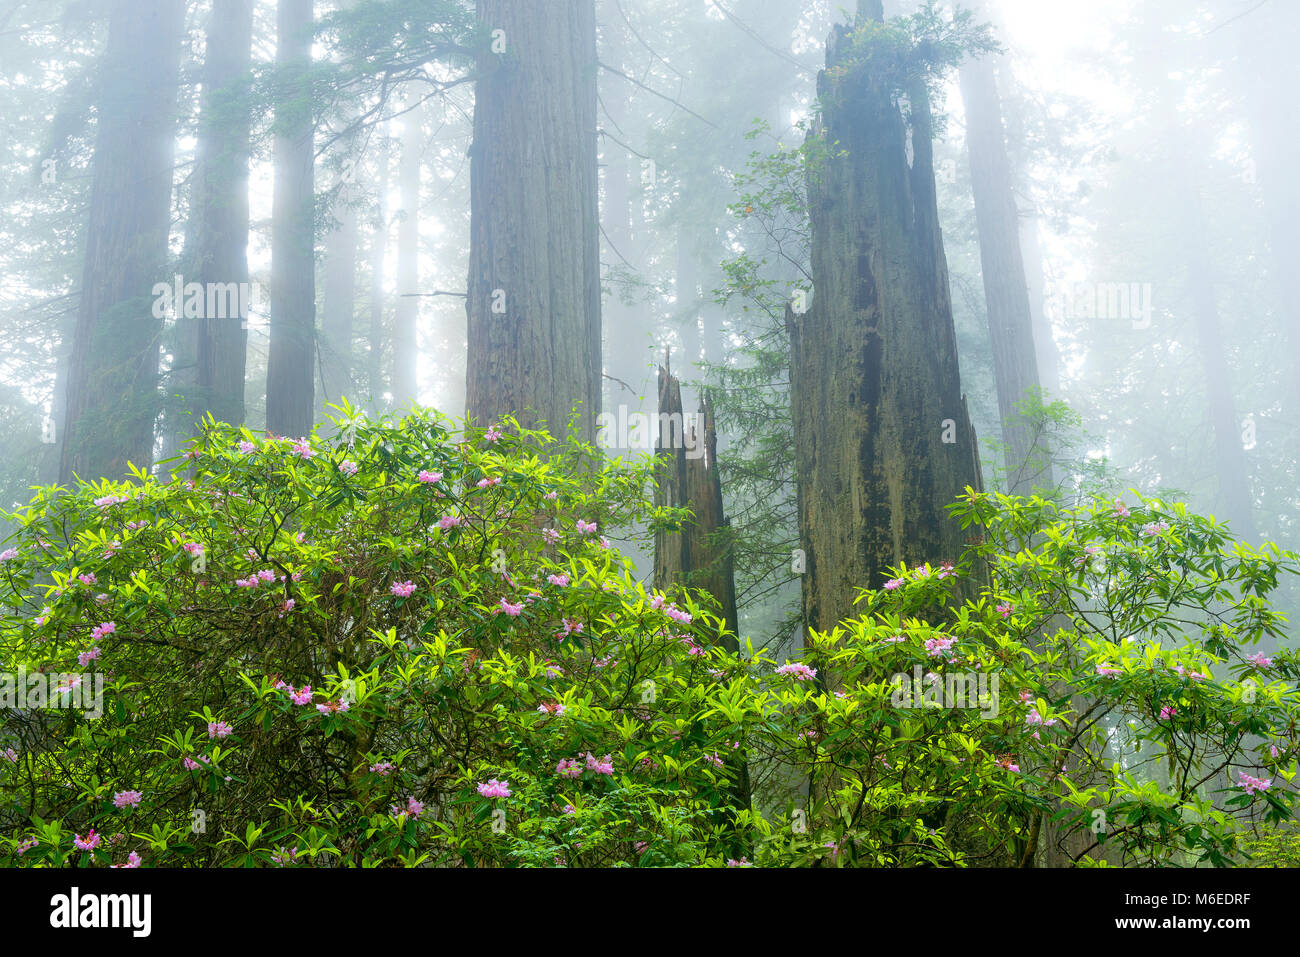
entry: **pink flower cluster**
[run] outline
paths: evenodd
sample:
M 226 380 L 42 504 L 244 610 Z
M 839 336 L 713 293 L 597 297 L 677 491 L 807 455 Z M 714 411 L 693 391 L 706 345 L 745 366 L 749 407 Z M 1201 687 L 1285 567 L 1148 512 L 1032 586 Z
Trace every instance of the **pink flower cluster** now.
M 952 637 L 942 636 L 929 639 L 925 642 L 925 646 L 928 656 L 935 657 L 941 656 L 950 650 L 956 639 Z
M 434 484 L 441 481 L 443 477 L 443 473 L 439 472 L 432 472 L 428 470 L 421 470 L 418 474 L 417 478 L 420 483 L 425 484 Z
M 341 699 L 337 701 L 332 701 L 316 705 L 317 711 L 322 714 L 330 714 L 341 713 L 349 711 L 349 702 L 345 699 Z
M 126 790 L 115 793 L 113 799 L 115 807 L 121 808 L 138 805 L 142 799 L 142 791 Z
M 222 739 L 233 733 L 233 727 L 225 722 L 218 721 L 208 723 L 208 732 L 209 738 L 217 738 Z
M 1264 779 L 1256 778 L 1244 772 L 1239 772 L 1239 777 L 1238 784 L 1249 794 L 1260 793 L 1267 790 L 1271 785 L 1271 779 Z
M 411 580 L 399 583 L 394 583 L 390 586 L 390 590 L 393 595 L 397 597 L 408 597 L 413 594 L 416 588 Z
M 480 795 L 487 798 L 507 798 L 511 796 L 511 792 L 508 786 L 508 782 L 490 778 L 489 782 L 477 784 L 477 790 Z
M 789 675 L 800 681 L 807 681 L 815 679 L 817 675 L 817 669 L 814 669 L 802 663 L 788 663 L 777 668 L 775 673 L 785 675 Z

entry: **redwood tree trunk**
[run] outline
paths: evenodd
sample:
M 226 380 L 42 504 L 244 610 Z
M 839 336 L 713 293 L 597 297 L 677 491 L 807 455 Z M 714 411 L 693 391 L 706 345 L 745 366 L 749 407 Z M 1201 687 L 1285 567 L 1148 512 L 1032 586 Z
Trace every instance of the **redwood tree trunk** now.
M 400 145 L 399 184 L 402 207 L 398 233 L 397 288 L 398 296 L 394 321 L 393 389 L 395 405 L 399 408 L 418 398 L 417 374 L 418 359 L 417 321 L 419 312 L 419 273 L 418 269 L 420 196 L 421 109 L 417 107 L 401 116 L 404 127 Z
M 267 372 L 266 425 L 269 431 L 288 436 L 306 436 L 313 425 L 315 346 L 314 192 L 313 118 L 307 72 L 310 67 L 313 17 L 312 0 L 279 0 L 277 10 L 277 68 L 282 86 L 276 103 L 275 176 L 272 217 L 272 247 L 271 308 Z
M 247 99 L 252 37 L 253 0 L 214 0 L 206 50 L 203 86 L 206 98 L 199 138 L 200 170 L 196 238 L 201 283 L 248 283 L 247 249 L 249 228 L 249 201 L 250 107 Z M 209 410 L 218 421 L 243 424 L 248 329 L 240 319 L 208 319 L 200 320 L 195 331 L 199 414 Z
M 600 407 L 601 345 L 596 146 L 596 38 L 594 0 L 571 0 L 562 4 L 520 3 L 515 0 L 477 0 L 478 18 L 506 49 L 498 54 L 485 47 L 480 57 L 471 158 L 471 232 L 467 297 L 467 413 L 484 426 L 510 412 L 529 424 L 544 420 L 553 434 L 563 434 L 572 408 L 581 403 L 580 436 L 592 440 Z
M 383 372 L 383 358 L 386 342 L 384 316 L 384 290 L 383 286 L 388 230 L 387 196 L 390 154 L 387 124 L 383 124 L 380 145 L 377 179 L 377 205 L 371 249 L 371 277 L 367 367 L 367 380 L 369 396 L 368 409 L 372 415 L 378 415 L 384 407 L 385 386 Z
M 979 485 L 976 442 L 961 391 L 946 264 L 939 228 L 932 163 L 929 103 L 922 85 L 910 88 L 912 163 L 908 162 L 907 127 L 889 87 L 874 72 L 871 59 L 838 76 L 831 73 L 845 61 L 847 29 L 838 26 L 828 41 L 827 68 L 817 81 L 824 108 L 822 130 L 834 151 L 809 179 L 813 304 L 802 317 L 786 310 L 792 350 L 791 388 L 801 536 L 807 555 L 802 585 L 804 622 L 809 629 L 828 629 L 851 613 L 858 588 L 883 585 L 888 565 L 957 558 L 963 535 L 945 510 L 966 487 Z M 882 17 L 878 0 L 863 5 L 877 21 Z
M 339 227 L 331 232 L 326 241 L 325 256 L 324 302 L 321 332 L 321 369 L 323 392 L 320 410 L 321 417 L 332 412 L 326 406 L 338 403 L 343 396 L 354 404 L 358 405 L 352 370 L 352 343 L 356 290 L 356 269 L 358 238 L 358 219 L 356 207 L 351 204 L 351 188 L 345 186 L 340 192 Z
M 112 0 L 108 40 L 100 71 L 95 151 L 81 295 L 70 363 L 59 482 L 70 482 L 74 473 L 86 479 L 126 475 L 128 460 L 145 469 L 151 466 L 159 398 L 157 387 L 161 318 L 154 316 L 152 285 L 165 280 L 173 178 L 173 142 L 184 5 L 170 0 Z
M 1012 172 L 1005 144 L 1001 107 L 992 63 L 985 58 L 969 62 L 961 69 L 961 86 L 967 124 L 967 140 L 980 250 L 981 267 L 1009 486 L 1012 494 L 1029 494 L 1035 486 L 1049 487 L 1052 482 L 1047 450 L 1035 447 L 1032 431 L 1015 406 L 1040 387 L 1032 328 L 1032 316 L 1020 242 L 1020 229 Z

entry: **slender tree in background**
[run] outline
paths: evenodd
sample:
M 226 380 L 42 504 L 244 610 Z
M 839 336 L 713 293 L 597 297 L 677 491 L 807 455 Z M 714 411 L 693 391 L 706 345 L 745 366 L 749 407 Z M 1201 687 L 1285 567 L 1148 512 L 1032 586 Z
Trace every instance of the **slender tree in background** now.
M 275 175 L 272 220 L 272 264 L 269 347 L 267 364 L 266 425 L 271 432 L 294 436 L 306 435 L 311 429 L 314 415 L 315 319 L 313 104 L 308 73 L 311 59 L 313 12 L 312 0 L 279 0 L 277 8 L 277 83 L 274 155 Z
M 200 282 L 205 285 L 248 282 L 247 248 L 249 229 L 248 173 L 250 146 L 250 106 L 247 98 L 252 36 L 253 0 L 213 0 L 203 77 L 204 100 L 198 136 L 194 205 L 191 211 Z M 198 416 L 210 411 L 219 422 L 243 423 L 247 337 L 247 330 L 239 318 L 214 318 L 209 316 L 194 322 L 197 391 L 192 410 Z
M 544 420 L 553 432 L 563 432 L 572 408 L 581 404 L 581 436 L 593 440 L 601 398 L 601 344 L 596 143 L 596 34 L 594 0 L 576 0 L 552 6 L 504 0 L 477 0 L 478 18 L 492 38 L 480 54 L 471 155 L 471 229 L 467 305 L 467 414 L 484 425 L 509 412 L 526 422 Z
M 802 584 L 805 627 L 826 630 L 851 612 L 859 588 L 882 586 L 888 565 L 957 559 L 963 535 L 944 510 L 966 487 L 980 485 L 976 442 L 961 391 L 946 264 L 938 222 L 932 157 L 929 97 L 922 79 L 909 83 L 911 163 L 908 156 L 909 124 L 901 114 L 887 62 L 854 48 L 863 31 L 837 26 L 828 41 L 825 71 L 817 79 L 824 112 L 813 135 L 824 135 L 830 154 L 809 173 L 813 299 L 805 315 L 787 312 L 792 351 L 791 388 L 800 531 L 807 564 Z M 867 0 L 859 5 L 859 21 L 883 19 L 879 0 Z
M 372 415 L 377 415 L 384 406 L 384 391 L 383 358 L 386 340 L 384 318 L 385 310 L 384 278 L 388 229 L 388 215 L 387 194 L 389 178 L 390 146 L 386 122 L 379 125 L 379 154 L 378 161 L 375 216 L 372 233 L 370 255 L 371 272 L 367 364 L 368 409 Z
M 419 242 L 421 159 L 424 141 L 421 119 L 423 108 L 413 102 L 401 117 L 403 132 L 400 140 L 399 181 L 401 208 L 399 215 L 397 267 L 397 298 L 393 338 L 393 394 L 395 407 L 401 408 L 418 397 L 418 335 L 417 322 L 420 310 L 419 265 Z
M 353 323 L 356 304 L 356 271 L 358 244 L 358 214 L 354 201 L 354 189 L 346 183 L 339 190 L 337 215 L 339 223 L 325 239 L 324 301 L 322 310 L 320 360 L 323 393 L 318 411 L 321 417 L 328 412 L 327 405 L 338 403 L 342 396 L 354 402 L 357 398 L 352 371 L 352 347 Z
M 998 402 L 1008 474 L 1008 489 L 1014 494 L 1028 494 L 1035 486 L 1048 487 L 1053 483 L 1045 449 L 1036 448 L 1031 423 L 1019 414 L 1016 405 L 1040 389 L 1032 325 L 1032 316 L 1021 246 L 1021 233 L 1012 172 L 1007 153 L 1000 100 L 993 63 L 988 57 L 968 60 L 960 70 L 962 96 L 966 117 L 966 136 L 979 241 L 981 267 Z
M 170 0 L 114 0 L 110 8 L 109 33 L 98 81 L 96 142 L 81 296 L 69 372 L 59 481 L 69 482 L 74 473 L 86 479 L 126 474 L 128 460 L 145 469 L 151 465 L 159 397 L 157 388 L 161 319 L 153 315 L 153 283 L 164 280 L 172 191 L 177 87 L 184 5 Z

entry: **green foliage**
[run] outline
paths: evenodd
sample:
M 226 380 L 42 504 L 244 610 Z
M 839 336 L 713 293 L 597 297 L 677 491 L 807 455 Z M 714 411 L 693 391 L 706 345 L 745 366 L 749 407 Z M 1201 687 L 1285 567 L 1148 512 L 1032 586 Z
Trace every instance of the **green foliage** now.
M 295 442 L 208 423 L 183 460 L 190 477 L 44 490 L 13 519 L 21 526 L 3 557 L 2 667 L 105 682 L 101 716 L 32 704 L 7 711 L 0 732 L 0 862 L 33 866 L 125 864 L 215 866 L 814 866 L 1019 863 L 1044 817 L 1088 841 L 1079 861 L 1230 863 L 1242 822 L 1291 819 L 1297 748 L 1294 654 L 1249 660 L 1242 649 L 1282 627 L 1266 598 L 1297 557 L 1233 544 L 1219 524 L 1154 500 L 1068 511 L 1044 500 L 976 495 L 953 507 L 960 520 L 985 532 L 956 568 L 900 568 L 893 588 L 864 594 L 861 617 L 811 638 L 807 661 L 781 665 L 749 646 L 737 657 L 719 648 L 721 621 L 692 597 L 649 594 L 602 535 L 641 513 L 647 468 L 596 462 L 592 449 L 517 427 L 459 432 L 430 412 L 366 423 L 345 407 L 338 441 Z M 955 677 L 987 675 L 984 700 L 938 708 L 902 697 L 901 677 L 927 671 L 956 692 Z M 1250 791 L 1210 787 L 1232 771 L 1270 780 Z M 972 598 L 954 584 L 988 581 Z M 747 761 L 752 799 L 737 772 Z

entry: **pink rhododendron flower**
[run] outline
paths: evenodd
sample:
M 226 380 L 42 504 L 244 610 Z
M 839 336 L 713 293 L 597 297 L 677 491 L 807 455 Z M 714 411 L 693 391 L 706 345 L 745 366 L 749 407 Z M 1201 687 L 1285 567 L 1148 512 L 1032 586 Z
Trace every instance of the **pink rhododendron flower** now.
M 1104 676 L 1114 676 L 1122 673 L 1122 669 L 1111 666 L 1098 664 L 1096 667 L 1096 674 Z
M 92 642 L 100 639 L 106 635 L 115 633 L 116 629 L 115 622 L 110 621 L 101 624 L 92 630 L 90 638 Z
M 1155 522 L 1143 525 L 1141 531 L 1142 536 L 1153 536 L 1169 529 L 1170 526 L 1164 522 Z
M 1130 516 L 1130 511 L 1121 500 L 1116 500 L 1113 510 L 1113 515 L 1117 517 L 1123 517 L 1125 518 Z
M 116 868 L 135 869 L 140 867 L 142 863 L 142 858 L 138 852 L 134 851 L 129 853 L 127 862 L 124 864 L 117 864 L 111 865 L 111 868 Z
M 583 772 L 582 766 L 577 760 L 567 759 L 562 759 L 556 767 L 556 774 L 562 777 L 575 778 L 580 777 Z
M 500 484 L 502 478 L 498 477 L 484 477 L 477 482 L 477 487 L 482 488 L 490 487 Z
M 597 760 L 590 752 L 586 752 L 586 768 L 598 774 L 613 775 L 614 771 L 613 765 L 610 754 L 606 754 L 602 760 Z
M 421 470 L 417 477 L 419 482 L 425 484 L 432 484 L 441 481 L 443 477 L 443 473 L 439 472 L 432 472 L 428 470 Z
M 199 555 L 204 553 L 204 545 L 196 542 L 187 542 L 182 544 L 182 549 L 191 555 Z
M 692 620 L 692 616 L 688 613 L 678 608 L 674 605 L 669 605 L 665 612 L 666 615 L 681 624 L 689 624 Z
M 142 799 L 142 791 L 126 790 L 114 794 L 113 801 L 116 808 L 121 808 L 138 805 Z
M 274 570 L 268 569 L 261 569 L 256 574 L 257 579 L 263 582 L 271 582 L 275 580 L 276 576 Z
M 1267 668 L 1271 667 L 1272 663 L 1271 659 L 1266 656 L 1262 653 L 1258 653 L 1246 659 L 1258 668 Z
M 952 637 L 941 636 L 929 639 L 925 643 L 925 647 L 929 656 L 934 657 L 941 656 L 950 650 L 956 639 Z
M 183 759 L 183 764 L 186 769 L 191 771 L 197 769 L 201 766 L 189 756 L 185 756 Z
M 559 587 L 567 587 L 570 583 L 569 576 L 562 574 L 559 575 L 553 574 L 548 576 L 548 582 Z
M 19 759 L 18 754 L 13 747 L 7 747 L 4 752 L 0 752 L 0 756 L 12 763 L 17 763 Z
M 941 563 L 937 577 L 941 579 L 955 575 L 954 564 L 948 560 Z
M 814 669 L 802 663 L 788 663 L 777 668 L 776 673 L 785 675 L 789 675 L 800 681 L 806 681 L 813 680 L 817 675 L 817 669 Z
M 92 573 L 86 573 L 84 574 L 78 575 L 78 580 L 86 585 L 97 584 L 96 576 Z
M 1271 779 L 1264 779 L 1256 778 L 1244 772 L 1239 772 L 1239 777 L 1238 784 L 1249 794 L 1260 793 L 1267 790 L 1271 785 Z
M 753 867 L 752 863 L 748 861 L 746 857 L 743 857 L 739 859 L 728 859 L 726 863 L 726 867 Z
M 442 516 L 438 523 L 439 527 L 444 530 L 463 525 L 465 522 L 464 517 L 453 515 Z
M 485 432 L 484 437 L 485 440 L 493 443 L 497 441 L 502 437 L 502 433 L 498 431 L 496 425 L 493 425 Z
M 233 727 L 225 722 L 219 721 L 209 722 L 208 729 L 209 738 L 215 738 L 222 739 L 233 733 Z
M 508 782 L 491 779 L 487 782 L 478 784 L 477 791 L 481 796 L 489 798 L 507 798 L 511 796 L 511 792 L 508 786 Z
M 1014 606 L 1010 603 L 1005 603 L 997 605 L 996 609 L 1000 616 L 1004 618 L 1008 617 L 1012 612 Z
M 550 501 L 554 501 L 558 499 L 558 491 L 552 491 L 547 493 L 543 497 L 544 499 Z
M 309 704 L 314 694 L 310 685 L 305 685 L 300 691 L 294 692 L 290 686 L 289 693 L 290 700 L 296 705 L 301 706 Z
M 15 558 L 18 557 L 19 551 L 15 548 L 9 548 L 0 553 L 0 562 L 6 562 Z
M 386 762 L 381 762 L 370 766 L 369 771 L 386 777 L 394 768 L 393 764 Z
M 905 583 L 903 578 L 894 578 L 884 583 L 884 590 L 894 590 L 902 586 Z
M 103 651 L 97 646 L 87 651 L 81 652 L 78 656 L 78 662 L 81 667 L 86 667 L 91 661 L 100 658 Z
M 564 704 L 553 702 L 539 704 L 537 711 L 540 713 L 556 715 L 563 715 L 567 709 Z
M 1160 720 L 1168 720 L 1177 714 L 1177 707 L 1170 705 L 1165 705 L 1161 708 L 1160 715 Z
M 393 595 L 399 597 L 409 597 L 415 590 L 415 586 L 412 581 L 408 581 L 400 583 L 395 583 L 391 585 L 390 590 Z
M 292 454 L 296 455 L 305 460 L 307 460 L 315 456 L 315 452 L 305 440 L 300 440 L 293 443 L 292 450 Z
M 543 537 L 547 543 L 554 544 L 560 541 L 561 537 L 561 533 L 551 528 L 543 528 L 542 533 Z
M 359 469 L 357 464 L 349 460 L 344 460 L 339 465 L 339 471 L 346 475 L 351 476 L 356 475 Z
M 594 533 L 597 529 L 596 523 L 592 522 L 586 522 L 582 520 L 577 520 L 575 527 L 578 533 L 585 536 Z
M 18 855 L 21 856 L 39 844 L 39 840 L 33 837 L 26 840 L 17 845 L 16 850 Z
M 79 834 L 75 834 L 73 844 L 78 850 L 87 851 L 93 851 L 100 843 L 101 837 L 92 827 L 84 840 Z
M 341 713 L 349 711 L 349 702 L 345 699 L 341 699 L 337 701 L 332 701 L 316 705 L 317 711 L 322 714 L 326 714 Z
M 246 440 L 238 442 L 239 451 L 244 454 L 250 454 L 256 450 L 255 444 L 249 441 Z
M 509 616 L 518 617 L 521 613 L 525 603 L 510 604 L 504 597 L 500 599 L 498 610 Z

